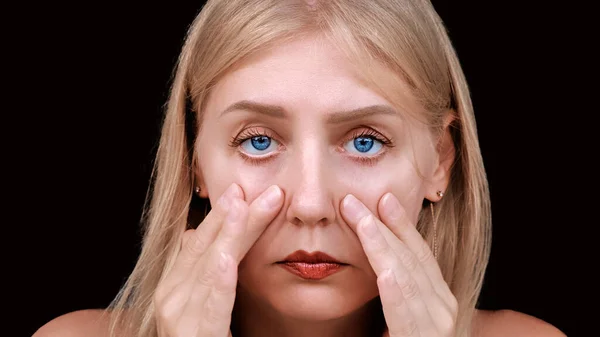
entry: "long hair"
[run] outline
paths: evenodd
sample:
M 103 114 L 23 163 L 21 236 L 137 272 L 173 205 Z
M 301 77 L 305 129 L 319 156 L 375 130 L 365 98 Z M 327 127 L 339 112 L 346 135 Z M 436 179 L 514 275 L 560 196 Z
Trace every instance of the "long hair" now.
M 273 44 L 284 43 L 305 34 L 322 34 L 353 61 L 368 81 L 383 91 L 394 104 L 394 82 L 381 85 L 381 74 L 371 71 L 374 60 L 397 75 L 424 109 L 411 113 L 416 120 L 427 124 L 435 135 L 441 134 L 449 114 L 453 115 L 450 130 L 456 153 L 449 185 L 442 200 L 435 204 L 440 268 L 458 303 L 457 337 L 470 336 L 471 325 L 489 256 L 491 223 L 488 186 L 479 146 L 472 105 L 467 84 L 458 59 L 443 23 L 428 0 L 337 0 L 319 1 L 310 5 L 304 0 L 209 0 L 189 28 L 174 74 L 143 219 L 144 228 L 142 250 L 134 270 L 110 307 L 113 336 L 117 327 L 128 336 L 157 337 L 152 298 L 157 285 L 172 267 L 179 249 L 183 232 L 189 227 L 188 222 L 193 197 L 194 169 L 198 167 L 194 139 L 201 128 L 205 103 L 213 85 L 240 60 Z M 416 226 L 431 246 L 433 240 L 433 217 L 425 202 Z

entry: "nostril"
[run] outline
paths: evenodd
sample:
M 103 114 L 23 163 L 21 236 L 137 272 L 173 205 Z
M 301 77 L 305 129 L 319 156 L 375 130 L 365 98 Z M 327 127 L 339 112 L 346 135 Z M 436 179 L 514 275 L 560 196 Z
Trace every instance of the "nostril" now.
M 296 217 L 292 220 L 292 224 L 297 225 L 320 226 L 326 225 L 331 221 L 326 218 L 323 218 L 319 220 L 316 221 L 307 219 L 303 220 L 297 217 Z

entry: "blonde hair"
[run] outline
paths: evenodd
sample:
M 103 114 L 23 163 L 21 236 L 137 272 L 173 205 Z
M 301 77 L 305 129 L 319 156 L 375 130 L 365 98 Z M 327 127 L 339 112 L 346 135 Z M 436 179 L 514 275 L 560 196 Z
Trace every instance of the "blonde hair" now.
M 421 103 L 423 110 L 415 117 L 428 125 L 439 135 L 449 114 L 454 114 L 450 129 L 456 151 L 450 182 L 443 199 L 435 205 L 440 268 L 459 305 L 456 336 L 469 336 L 473 317 L 489 256 L 491 223 L 488 186 L 479 147 L 472 105 L 467 85 L 456 54 L 441 20 L 428 0 L 336 0 L 320 1 L 310 5 L 304 0 L 209 0 L 190 27 L 175 71 L 153 174 L 152 187 L 149 191 L 149 206 L 144 213 L 144 231 L 142 251 L 134 269 L 123 288 L 110 306 L 112 323 L 111 335 L 115 336 L 117 327 L 128 336 L 149 337 L 157 336 L 154 319 L 153 296 L 158 283 L 170 270 L 179 249 L 182 235 L 187 227 L 196 163 L 193 139 L 201 127 L 204 105 L 212 86 L 233 66 L 245 57 L 275 43 L 284 43 L 303 34 L 321 33 L 356 62 L 371 83 L 377 85 L 377 74 L 371 73 L 369 65 L 374 60 L 392 70 L 408 85 L 411 95 Z M 430 244 L 433 240 L 432 215 L 424 205 L 417 227 Z

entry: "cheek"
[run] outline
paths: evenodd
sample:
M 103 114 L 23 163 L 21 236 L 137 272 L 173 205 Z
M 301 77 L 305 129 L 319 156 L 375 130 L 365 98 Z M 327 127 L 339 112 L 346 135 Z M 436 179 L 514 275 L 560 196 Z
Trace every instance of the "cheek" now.
M 205 158 L 210 158 L 209 161 L 200 164 L 211 203 L 215 202 L 233 182 L 240 185 L 244 193 L 245 199 L 249 204 L 255 199 L 266 189 L 270 186 L 275 183 L 275 177 L 278 171 L 277 167 L 271 164 L 263 165 L 257 165 L 247 162 L 231 149 L 224 150 L 202 151 Z
M 418 216 L 422 208 L 423 200 L 425 192 L 425 186 L 422 179 L 411 163 L 407 163 L 403 170 L 398 171 L 397 177 L 390 189 L 390 190 L 398 199 L 403 208 L 404 208 L 413 224 L 417 224 Z
M 343 187 L 345 193 L 351 193 L 364 203 L 377 216 L 378 202 L 385 193 L 390 192 L 396 196 L 409 215 L 411 220 L 416 223 L 422 205 L 424 193 L 424 185 L 422 180 L 411 161 L 403 157 L 386 158 L 376 165 L 371 167 L 362 165 L 350 164 L 342 165 L 342 168 L 337 175 L 339 184 Z
M 258 165 L 247 163 L 236 155 L 234 160 L 231 160 L 235 163 L 231 165 L 237 168 L 231 175 L 232 179 L 241 186 L 245 194 L 245 200 L 250 203 L 269 187 L 274 184 L 278 184 L 277 175 L 279 171 L 277 167 L 272 164 L 262 165 Z

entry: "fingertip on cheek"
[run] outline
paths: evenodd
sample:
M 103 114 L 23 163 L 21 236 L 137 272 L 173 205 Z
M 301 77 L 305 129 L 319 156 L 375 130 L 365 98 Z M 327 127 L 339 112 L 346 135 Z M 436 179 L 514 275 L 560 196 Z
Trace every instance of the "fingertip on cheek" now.
M 402 210 L 398 200 L 392 193 L 388 192 L 382 197 L 380 207 L 380 213 L 384 216 L 391 219 L 395 219 L 400 217 Z
M 235 183 L 233 183 L 231 188 L 231 192 L 230 192 L 232 197 L 242 199 L 243 201 L 244 197 L 244 193 L 242 188 L 239 184 Z
M 357 225 L 360 221 L 363 218 L 370 213 L 366 207 L 354 196 L 352 194 L 348 194 L 342 201 L 342 214 L 348 221 L 354 225 Z
M 283 192 L 280 187 L 276 185 L 272 185 L 260 196 L 262 208 L 266 210 L 269 210 L 280 207 L 283 200 Z

